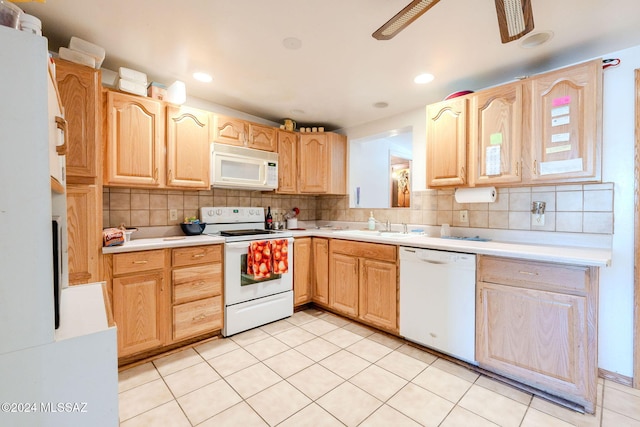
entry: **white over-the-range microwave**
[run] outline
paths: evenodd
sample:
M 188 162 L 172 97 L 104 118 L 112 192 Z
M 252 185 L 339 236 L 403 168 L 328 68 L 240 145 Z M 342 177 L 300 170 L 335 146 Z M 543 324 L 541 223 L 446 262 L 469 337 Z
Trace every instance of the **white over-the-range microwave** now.
M 278 184 L 278 154 L 271 152 L 216 143 L 211 143 L 211 186 L 215 188 L 229 188 L 266 191 L 277 189 Z

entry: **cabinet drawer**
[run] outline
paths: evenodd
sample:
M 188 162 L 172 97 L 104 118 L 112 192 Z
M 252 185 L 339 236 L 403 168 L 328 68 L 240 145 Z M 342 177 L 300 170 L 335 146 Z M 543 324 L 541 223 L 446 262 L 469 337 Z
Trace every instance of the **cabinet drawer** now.
M 172 272 L 173 294 L 173 303 L 178 304 L 214 296 L 221 295 L 222 291 L 222 268 L 221 263 L 177 269 Z
M 222 325 L 222 296 L 217 296 L 183 304 L 181 304 L 173 307 L 173 339 L 178 340 L 221 329 Z
M 391 245 L 359 242 L 346 240 L 332 239 L 330 242 L 330 252 L 335 253 L 340 253 L 357 257 L 361 257 L 370 259 L 374 259 L 392 262 L 396 262 L 397 249 L 395 245 Z
M 201 246 L 178 248 L 172 250 L 172 266 L 176 267 L 215 262 L 218 262 L 222 260 L 222 245 L 208 245 L 204 246 Z
M 584 266 L 566 265 L 541 262 L 527 261 L 487 256 L 480 256 L 478 266 L 478 281 L 482 282 L 541 288 L 552 288 L 577 291 L 589 291 L 590 277 L 590 269 Z
M 161 269 L 164 267 L 164 250 L 160 249 L 158 250 L 133 252 L 117 254 L 113 255 L 113 274 L 118 275 Z

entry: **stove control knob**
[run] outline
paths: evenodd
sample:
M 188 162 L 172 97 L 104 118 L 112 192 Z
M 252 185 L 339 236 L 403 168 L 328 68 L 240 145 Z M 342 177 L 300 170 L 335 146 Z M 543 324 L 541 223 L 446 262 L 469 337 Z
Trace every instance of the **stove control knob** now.
M 210 209 L 212 210 L 208 210 L 207 215 L 211 217 L 214 215 L 214 210 Z
M 249 209 L 249 215 L 253 215 L 255 214 L 255 210 L 253 209 Z
M 222 215 L 222 209 L 217 209 L 215 213 L 218 215 Z

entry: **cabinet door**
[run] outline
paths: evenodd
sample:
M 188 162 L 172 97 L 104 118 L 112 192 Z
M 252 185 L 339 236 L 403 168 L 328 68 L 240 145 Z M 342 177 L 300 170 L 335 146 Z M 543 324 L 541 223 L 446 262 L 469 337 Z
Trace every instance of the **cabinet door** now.
M 358 315 L 358 298 L 359 266 L 359 258 L 353 257 L 337 253 L 332 253 L 330 257 L 329 276 L 329 306 L 335 310 L 344 314 L 355 317 Z
M 179 187 L 209 189 L 209 182 L 210 144 L 209 140 L 210 114 L 205 111 L 184 107 L 168 106 L 166 118 L 167 122 L 167 169 L 166 182 L 169 187 Z
M 68 184 L 66 193 L 67 207 L 68 260 L 69 285 L 93 283 L 100 280 L 100 268 L 101 246 L 100 233 L 101 227 L 98 222 L 100 207 L 98 203 L 98 188 L 94 185 Z
M 347 190 L 346 180 L 347 172 L 347 167 L 346 163 L 347 159 L 347 136 L 334 133 L 327 133 L 329 140 L 329 163 L 327 168 L 329 185 L 328 183 L 327 193 L 334 194 L 347 195 Z
M 165 163 L 164 154 L 165 141 L 164 132 L 164 111 L 162 103 L 151 99 L 133 96 L 111 91 L 107 93 L 107 132 L 105 168 L 105 184 L 112 185 L 150 186 L 155 187 L 164 185 L 164 167 Z
M 328 189 L 329 172 L 329 151 L 328 138 L 326 134 L 302 134 L 300 138 L 299 163 L 300 171 L 300 185 L 299 189 L 301 193 L 326 193 Z
M 556 394 L 572 396 L 588 407 L 590 402 L 595 403 L 596 391 L 595 373 L 590 371 L 588 360 L 588 351 L 597 351 L 588 341 L 587 329 L 589 317 L 586 297 L 503 285 L 478 282 L 476 320 L 476 356 L 480 366 Z
M 99 70 L 62 60 L 56 60 L 56 78 L 65 116 L 68 123 L 68 144 L 66 156 L 66 174 L 69 182 L 81 182 L 77 178 L 88 178 L 87 183 L 94 183 L 98 176 L 100 156 L 97 147 L 101 145 L 100 132 L 101 125 L 100 104 L 101 75 Z
M 203 334 L 213 332 L 222 328 L 222 313 L 223 309 L 221 296 L 216 296 L 174 306 L 173 309 L 173 340 L 176 341 Z
M 310 236 L 305 238 L 296 238 L 294 244 L 294 276 L 293 280 L 294 296 L 294 306 L 305 304 L 311 301 L 312 293 L 312 263 L 311 251 L 312 249 Z
M 360 259 L 359 314 L 359 318 L 366 322 L 384 329 L 397 332 L 398 328 L 397 323 L 397 271 L 395 263 L 384 262 L 368 259 Z
M 538 76 L 530 80 L 532 94 L 531 151 L 529 179 L 533 182 L 559 182 L 595 181 L 601 179 L 602 99 L 602 63 L 600 59 Z
M 297 192 L 298 170 L 297 164 L 298 160 L 298 149 L 297 151 L 298 138 L 296 133 L 278 130 L 278 154 L 279 158 L 278 169 L 278 184 L 277 193 L 290 194 L 294 194 Z
M 312 255 L 313 263 L 313 280 L 312 297 L 314 302 L 325 305 L 329 305 L 329 260 L 328 239 L 320 238 L 312 238 L 313 251 Z
M 471 97 L 470 122 L 470 131 L 469 182 L 470 186 L 479 185 L 491 185 L 505 183 L 517 183 L 522 181 L 521 163 L 522 151 L 521 147 L 523 133 L 522 128 L 523 86 L 522 82 L 518 82 L 486 90 L 475 94 Z
M 113 306 L 114 320 L 117 325 L 118 341 L 118 356 L 121 357 L 161 346 L 164 342 L 163 327 L 166 322 L 163 316 L 163 272 L 156 272 L 113 279 Z
M 219 115 L 215 115 L 212 140 L 213 142 L 245 147 L 246 143 L 248 131 L 248 125 L 245 121 L 238 119 Z
M 251 123 L 249 125 L 249 136 L 247 146 L 251 148 L 275 152 L 277 145 L 277 132 L 275 128 L 268 126 Z
M 461 185 L 466 183 L 467 117 L 467 98 L 460 97 L 427 106 L 427 123 L 426 127 L 427 147 L 427 185 L 432 187 Z

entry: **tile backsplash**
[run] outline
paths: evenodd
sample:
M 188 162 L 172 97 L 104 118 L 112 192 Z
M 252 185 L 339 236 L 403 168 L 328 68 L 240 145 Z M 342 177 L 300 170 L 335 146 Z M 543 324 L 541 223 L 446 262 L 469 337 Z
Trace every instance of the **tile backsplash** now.
M 509 188 L 498 188 L 495 203 L 456 203 L 453 189 L 419 191 L 412 194 L 412 207 L 407 209 L 379 209 L 349 208 L 348 196 L 317 196 L 283 195 L 253 191 L 217 189 L 202 191 L 156 190 L 117 188 L 104 188 L 103 199 L 103 226 L 117 226 L 123 223 L 128 226 L 138 227 L 175 225 L 191 216 L 199 217 L 199 208 L 205 206 L 234 206 L 271 207 L 274 213 L 281 214 L 297 206 L 300 210 L 300 221 L 349 221 L 366 222 L 371 210 L 377 219 L 384 222 L 432 225 L 450 224 L 456 227 L 608 234 L 613 234 L 613 207 L 614 187 L 612 183 Z M 537 225 L 531 213 L 532 201 L 542 201 L 546 203 L 545 220 L 544 225 Z M 460 222 L 460 213 L 463 209 L 468 212 L 468 222 Z M 177 220 L 170 220 L 170 210 L 177 210 Z

